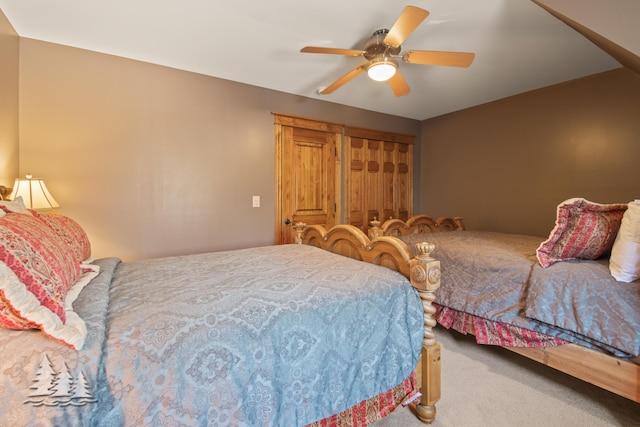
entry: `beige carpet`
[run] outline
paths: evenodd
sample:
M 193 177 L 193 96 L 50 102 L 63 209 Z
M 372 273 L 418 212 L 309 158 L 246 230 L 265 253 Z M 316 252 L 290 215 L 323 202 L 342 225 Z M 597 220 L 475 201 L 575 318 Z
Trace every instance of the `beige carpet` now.
M 477 345 L 472 337 L 468 337 L 438 327 L 437 336 L 442 345 L 442 397 L 437 406 L 437 415 L 432 427 L 553 427 L 557 426 L 568 427 L 640 426 L 640 404 L 631 401 L 500 348 Z M 408 408 L 400 408 L 395 412 L 372 427 L 413 427 L 424 426 Z

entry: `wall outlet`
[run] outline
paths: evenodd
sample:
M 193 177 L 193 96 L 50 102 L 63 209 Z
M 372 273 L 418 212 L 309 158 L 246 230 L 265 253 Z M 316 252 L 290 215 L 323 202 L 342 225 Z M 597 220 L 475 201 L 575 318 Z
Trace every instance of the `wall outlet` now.
M 255 207 L 260 207 L 260 196 L 253 196 L 252 201 L 252 206 Z

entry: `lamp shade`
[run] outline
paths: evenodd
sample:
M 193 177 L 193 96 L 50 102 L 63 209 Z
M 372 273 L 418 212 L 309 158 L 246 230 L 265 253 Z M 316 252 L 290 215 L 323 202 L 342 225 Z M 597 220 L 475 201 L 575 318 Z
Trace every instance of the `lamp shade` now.
M 13 190 L 9 198 L 11 200 L 15 200 L 16 198 L 21 196 L 25 205 L 29 209 L 44 210 L 48 209 L 59 208 L 60 206 L 50 193 L 42 179 L 34 179 L 28 174 L 25 179 L 21 179 L 17 178 L 14 183 Z

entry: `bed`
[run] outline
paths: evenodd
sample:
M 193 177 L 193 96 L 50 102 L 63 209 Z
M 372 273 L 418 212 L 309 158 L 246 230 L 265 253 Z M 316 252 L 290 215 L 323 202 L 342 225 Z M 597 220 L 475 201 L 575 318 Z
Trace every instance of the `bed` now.
M 390 219 L 383 224 L 375 221 L 368 233 L 373 237 L 385 235 L 399 238 L 411 248 L 415 242 L 429 241 L 435 245 L 434 257 L 442 263 L 442 283 L 434 301 L 438 323 L 447 328 L 474 335 L 479 344 L 498 345 L 640 403 L 640 285 L 638 279 L 639 253 L 638 226 L 640 203 L 601 205 L 574 197 L 558 205 L 556 224 L 548 238 L 523 235 L 466 230 L 461 217 L 433 219 L 427 215 L 417 215 L 405 221 Z M 622 235 L 621 220 L 629 218 L 633 206 L 635 273 L 625 282 L 612 277 L 611 262 L 606 246 L 614 243 L 619 246 L 618 229 Z M 601 239 L 604 246 L 584 259 L 572 255 L 570 237 L 577 242 L 587 242 L 586 236 L 599 220 L 608 232 L 590 235 L 591 241 Z
M 416 258 L 405 244 L 387 236 L 372 241 L 361 231 L 348 225 L 325 231 L 322 227 L 297 225 L 299 243 L 125 262 L 117 258 L 90 259 L 90 241 L 79 224 L 65 216 L 26 210 L 17 201 L 0 205 L 0 390 L 0 425 L 53 426 L 197 425 L 314 426 L 369 425 L 403 404 L 412 404 L 419 419 L 432 422 L 440 392 L 439 347 L 433 334 L 433 292 L 439 284 L 439 263 L 428 255 L 434 248 L 426 244 Z

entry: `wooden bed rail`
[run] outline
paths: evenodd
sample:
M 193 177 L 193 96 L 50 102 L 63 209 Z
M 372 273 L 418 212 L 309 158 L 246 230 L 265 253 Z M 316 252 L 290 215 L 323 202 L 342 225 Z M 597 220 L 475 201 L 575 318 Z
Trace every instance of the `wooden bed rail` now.
M 297 243 L 312 245 L 328 251 L 392 269 L 405 275 L 420 295 L 424 312 L 424 335 L 420 360 L 415 370 L 420 385 L 421 399 L 414 407 L 417 417 L 425 423 L 430 423 L 434 420 L 436 413 L 435 403 L 440 399 L 440 360 L 441 356 L 440 345 L 436 340 L 433 329 L 436 325 L 435 310 L 432 304 L 435 298 L 434 291 L 440 287 L 440 262 L 431 257 L 434 245 L 424 242 L 416 245 L 418 255 L 414 257 L 413 253 L 405 243 L 396 238 L 383 236 L 372 239 L 368 238 L 363 231 L 352 225 L 337 225 L 328 230 L 316 225 L 307 226 L 298 222 L 294 227 Z

